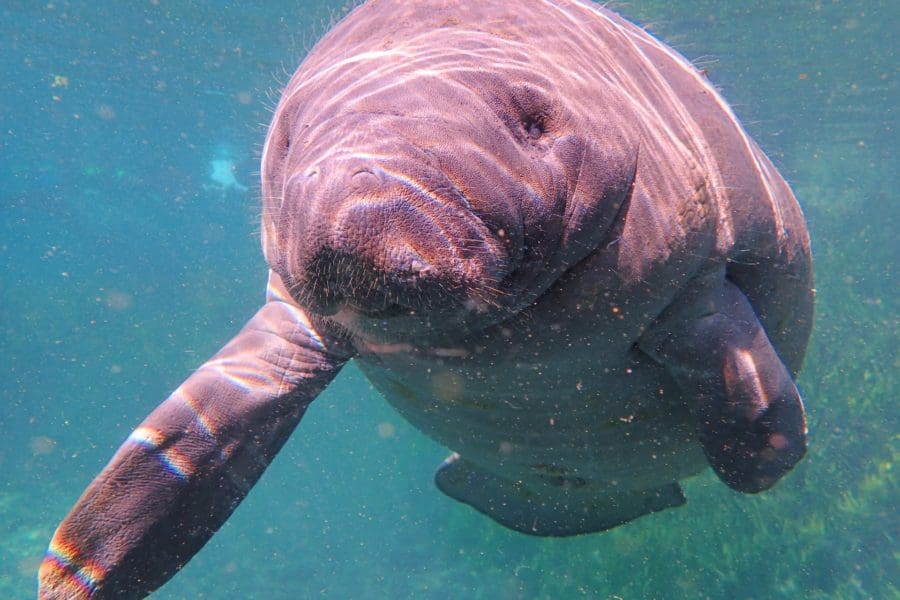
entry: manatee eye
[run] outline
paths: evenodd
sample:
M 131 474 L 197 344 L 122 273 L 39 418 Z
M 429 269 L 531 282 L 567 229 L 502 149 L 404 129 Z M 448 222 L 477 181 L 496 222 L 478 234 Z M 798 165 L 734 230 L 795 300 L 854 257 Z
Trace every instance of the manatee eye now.
M 544 115 L 537 113 L 525 115 L 522 120 L 522 125 L 527 137 L 533 140 L 539 139 L 545 133 L 545 122 Z
M 280 106 L 276 111 L 278 117 L 277 122 L 273 123 L 270 132 L 272 146 L 271 150 L 273 158 L 279 162 L 284 162 L 287 158 L 294 138 L 298 135 L 302 128 L 298 131 L 297 122 L 300 118 L 299 114 L 302 108 L 302 99 L 298 97 L 291 97 L 284 106 Z
M 283 122 L 279 124 L 277 132 L 275 153 L 279 161 L 284 161 L 288 156 L 291 143 L 290 128 L 289 123 Z
M 280 180 L 291 147 L 293 131 L 294 111 L 289 106 L 279 110 L 277 120 L 273 122 L 270 128 L 264 155 L 262 157 L 262 163 L 263 175 L 266 180 L 273 183 Z
M 536 146 L 542 146 L 545 142 L 544 137 L 553 132 L 557 109 L 556 103 L 550 95 L 536 85 L 525 83 L 516 85 L 512 88 L 509 99 L 511 112 L 521 128 L 519 134 L 528 142 L 539 142 Z
M 290 140 L 285 127 L 276 126 L 270 133 L 270 138 L 267 143 L 262 159 L 262 165 L 263 175 L 266 181 L 274 182 L 280 179 L 284 163 L 287 157 L 290 144 Z

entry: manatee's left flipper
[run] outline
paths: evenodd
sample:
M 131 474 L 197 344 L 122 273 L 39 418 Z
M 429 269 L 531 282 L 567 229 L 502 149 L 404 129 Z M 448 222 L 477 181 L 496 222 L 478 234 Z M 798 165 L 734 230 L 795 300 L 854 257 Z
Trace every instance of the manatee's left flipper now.
M 736 286 L 723 277 L 716 281 L 715 275 L 700 283 L 697 290 L 688 290 L 643 337 L 640 344 L 641 349 L 665 365 L 683 390 L 696 398 L 699 438 L 710 464 L 721 479 L 731 487 L 740 491 L 753 493 L 769 488 L 798 462 L 806 451 L 806 425 L 802 400 L 788 371 L 770 342 L 747 298 Z
M 348 358 L 333 341 L 317 333 L 301 309 L 270 287 L 270 301 L 212 358 L 198 369 L 132 433 L 103 471 L 93 481 L 55 533 L 39 573 L 39 597 L 49 599 L 118 598 L 144 597 L 173 576 L 210 538 L 243 499 L 282 446 L 314 398 L 333 377 Z

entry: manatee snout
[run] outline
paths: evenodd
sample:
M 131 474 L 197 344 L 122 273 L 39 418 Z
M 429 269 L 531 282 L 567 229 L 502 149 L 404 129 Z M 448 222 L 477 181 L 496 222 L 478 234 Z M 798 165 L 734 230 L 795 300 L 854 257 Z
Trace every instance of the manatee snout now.
M 355 327 L 361 321 L 440 314 L 449 315 L 491 304 L 496 284 L 507 272 L 509 263 L 505 248 L 496 235 L 469 207 L 467 200 L 445 182 L 438 187 L 435 175 L 423 176 L 413 162 L 405 172 L 396 164 L 386 165 L 345 160 L 339 165 L 321 165 L 309 171 L 315 175 L 299 178 L 300 184 L 285 186 L 285 204 L 290 206 L 287 219 L 282 219 L 282 255 L 291 293 L 313 312 L 347 321 L 349 314 Z

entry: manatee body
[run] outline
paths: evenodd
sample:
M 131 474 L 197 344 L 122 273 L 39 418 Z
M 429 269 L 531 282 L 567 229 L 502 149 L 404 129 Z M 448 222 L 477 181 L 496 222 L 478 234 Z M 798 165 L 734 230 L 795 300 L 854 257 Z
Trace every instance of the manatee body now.
M 301 419 L 306 407 L 351 358 L 405 419 L 454 451 L 435 475 L 438 488 L 510 528 L 534 535 L 561 536 L 599 531 L 686 501 L 677 482 L 710 466 L 728 486 L 748 493 L 768 489 L 804 455 L 806 443 L 803 405 L 794 384 L 810 332 L 813 300 L 809 243 L 802 214 L 788 187 L 710 84 L 685 59 L 640 29 L 598 6 L 578 1 L 476 2 L 375 0 L 358 7 L 318 43 L 289 82 L 274 115 L 262 156 L 263 248 L 270 270 L 266 303 L 233 340 L 193 374 L 135 430 L 57 530 L 40 573 L 43 598 L 138 596 L 159 587 L 192 557 L 234 510 Z

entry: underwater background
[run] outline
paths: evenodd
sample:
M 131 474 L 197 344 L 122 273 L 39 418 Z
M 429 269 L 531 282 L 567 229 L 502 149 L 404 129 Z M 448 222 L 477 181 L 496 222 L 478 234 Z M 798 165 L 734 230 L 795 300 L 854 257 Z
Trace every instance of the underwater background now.
M 688 503 L 601 534 L 564 539 L 538 539 L 514 533 L 436 491 L 431 475 L 448 452 L 401 421 L 352 365 L 322 394 L 260 482 L 212 541 L 154 597 L 163 598 L 769 598 L 900 598 L 898 476 L 898 257 L 900 253 L 898 136 L 900 3 L 895 1 L 639 1 L 611 5 L 693 59 L 723 91 L 743 123 L 791 183 L 808 219 L 816 269 L 817 307 L 813 337 L 799 382 L 808 410 L 811 449 L 799 466 L 771 491 L 757 496 L 738 495 L 708 472 L 682 483 Z M 342 14 L 341 2 L 232 2 L 3 0 L 0 11 L 0 599 L 34 597 L 38 564 L 57 524 L 135 426 L 191 372 L 231 337 L 262 302 L 266 271 L 259 247 L 258 156 L 278 90 L 328 23 Z

